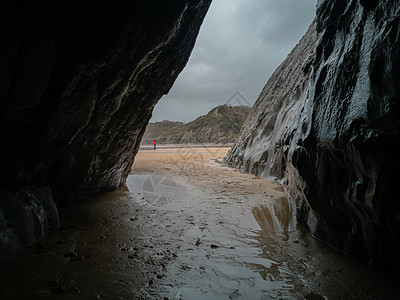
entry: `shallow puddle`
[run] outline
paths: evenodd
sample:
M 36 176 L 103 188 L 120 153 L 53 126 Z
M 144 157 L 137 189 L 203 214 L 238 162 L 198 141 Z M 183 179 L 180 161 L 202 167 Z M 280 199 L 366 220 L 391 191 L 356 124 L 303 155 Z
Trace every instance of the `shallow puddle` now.
M 195 186 L 187 186 L 185 193 L 186 198 L 179 199 L 162 208 L 175 220 L 177 226 L 183 229 L 178 237 L 170 236 L 170 241 L 176 246 L 177 257 L 166 266 L 164 276 L 148 291 L 152 296 L 173 299 L 330 299 L 356 299 L 391 298 L 397 296 L 398 289 L 391 281 L 386 283 L 381 274 L 345 256 L 315 239 L 306 231 L 295 225 L 287 199 L 281 196 L 269 199 L 261 205 L 253 207 L 252 194 L 246 200 L 230 201 L 229 196 L 220 199 Z
M 42 241 L 38 247 L 16 256 L 14 262 L 0 264 L 0 299 L 205 299 L 396 299 L 400 292 L 398 285 L 392 278 L 355 261 L 313 238 L 309 233 L 294 223 L 284 191 L 278 184 L 246 174 L 241 174 L 216 163 L 190 161 L 197 169 L 185 169 L 183 164 L 174 164 L 179 167 L 176 172 L 163 156 L 158 161 L 152 156 L 148 161 L 138 156 L 146 167 L 153 162 L 159 173 L 151 173 L 129 176 L 127 184 L 131 192 L 115 192 L 102 195 L 92 200 L 74 204 L 60 209 L 62 229 Z

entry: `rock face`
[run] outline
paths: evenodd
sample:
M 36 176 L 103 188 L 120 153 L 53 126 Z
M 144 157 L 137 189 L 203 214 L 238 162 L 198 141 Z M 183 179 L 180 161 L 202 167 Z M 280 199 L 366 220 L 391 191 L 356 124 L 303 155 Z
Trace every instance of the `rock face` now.
M 149 123 L 143 138 L 142 144 L 153 144 L 153 140 L 156 139 L 158 144 L 206 144 L 210 143 L 221 144 L 232 143 L 237 139 L 240 129 L 250 113 L 251 108 L 247 106 L 231 106 L 226 104 L 215 107 L 205 115 L 201 116 L 187 124 L 179 123 L 172 127 L 168 128 L 174 122 L 166 121 L 154 123 Z M 161 123 L 165 126 L 166 130 L 161 130 L 155 131 L 153 127 L 160 127 Z
M 59 220 L 58 211 L 53 199 L 50 187 L 44 187 L 40 188 L 34 187 L 29 187 L 18 192 L 14 195 L 0 188 L 0 195 L 1 199 L 0 206 L 0 260 L 8 258 L 21 249 L 33 246 L 50 232 L 54 231 L 59 229 Z
M 236 142 L 225 160 L 229 164 L 248 172 L 265 177 L 284 178 L 286 154 L 290 137 L 296 128 L 294 123 L 297 112 L 307 96 L 312 63 L 315 56 L 316 32 L 316 25 L 314 21 L 305 35 L 273 74 L 263 89 L 242 129 Z
M 142 139 L 142 144 L 151 145 L 153 144 L 153 140 L 158 137 L 158 136 L 163 135 L 170 129 L 184 124 L 183 122 L 175 121 L 163 120 L 165 121 L 156 122 L 152 122 L 148 123 L 147 127 Z
M 41 197 L 31 197 L 22 204 L 15 199 L 16 195 L 30 190 L 32 186 L 49 186 L 60 202 L 60 195 L 88 196 L 98 192 L 123 187 L 147 124 L 157 101 L 168 92 L 176 78 L 187 62 L 203 19 L 212 0 L 134 1 L 123 0 L 115 1 L 22 1 L 0 0 L 0 138 L 0 183 L 3 214 L 0 213 L 1 231 L 7 233 L 16 232 L 21 244 L 29 246 L 34 240 L 22 230 L 14 230 L 11 220 L 18 212 L 17 206 L 23 210 L 39 204 Z M 37 217 L 22 217 L 44 220 L 44 215 L 40 211 Z M 8 204 L 13 201 L 20 204 L 10 209 Z
M 51 1 L 35 1 L 23 4 L 12 1 L 2 0 L 0 17 L 1 27 L 0 35 L 1 47 L 0 63 L 2 70 L 0 75 L 1 135 L 0 157 L 2 166 L 0 176 L 2 185 L 8 190 L 14 191 L 29 185 L 50 185 L 56 193 L 89 194 L 119 187 L 124 184 L 153 108 L 162 95 L 168 92 L 177 76 L 185 65 L 193 47 L 200 26 L 211 0 L 191 1 L 184 0 L 164 1 L 132 1 L 122 0 L 111 3 L 107 1 L 63 1 L 55 4 Z
M 396 148 L 399 142 L 400 36 L 400 3 L 396 1 L 347 1 L 319 0 L 317 6 L 316 24 L 317 40 L 315 47 L 311 50 L 313 33 L 309 31 L 271 78 L 258 99 L 249 121 L 243 129 L 237 142 L 226 159 L 227 163 L 246 171 L 280 179 L 288 190 L 299 223 L 309 228 L 314 235 L 337 248 L 374 266 L 387 269 L 399 275 L 400 259 L 400 207 L 397 189 L 397 174 L 400 164 Z M 290 61 L 295 59 L 296 51 L 303 47 L 303 57 L 297 56 L 308 66 L 309 54 L 314 55 L 310 70 L 303 72 L 301 61 L 291 65 Z

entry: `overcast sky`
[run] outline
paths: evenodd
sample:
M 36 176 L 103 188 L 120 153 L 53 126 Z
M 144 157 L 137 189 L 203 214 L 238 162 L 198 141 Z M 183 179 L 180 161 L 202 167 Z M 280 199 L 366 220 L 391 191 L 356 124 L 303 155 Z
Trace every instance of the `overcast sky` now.
M 248 102 L 252 106 L 272 73 L 302 37 L 315 16 L 315 10 L 316 0 L 213 0 L 210 8 L 201 28 L 197 41 L 187 65 L 181 73 L 169 93 L 161 99 L 154 110 L 151 122 L 166 120 L 189 122 L 201 115 L 205 114 L 215 106 L 226 103 L 238 91 L 246 100 L 239 100 L 244 104 Z M 230 104 L 237 105 L 239 97 L 235 95 Z

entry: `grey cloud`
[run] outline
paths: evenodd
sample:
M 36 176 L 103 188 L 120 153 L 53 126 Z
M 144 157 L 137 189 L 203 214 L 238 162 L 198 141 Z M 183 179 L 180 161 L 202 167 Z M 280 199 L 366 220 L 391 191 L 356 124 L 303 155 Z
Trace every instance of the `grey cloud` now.
M 254 102 L 269 77 L 275 69 L 284 59 L 306 31 L 315 15 L 315 0 L 214 0 L 204 22 L 194 49 L 188 64 L 175 83 L 169 94 L 162 98 L 154 111 L 152 121 L 171 120 L 190 121 L 203 114 L 207 113 L 211 108 L 224 103 L 238 90 L 250 103 Z

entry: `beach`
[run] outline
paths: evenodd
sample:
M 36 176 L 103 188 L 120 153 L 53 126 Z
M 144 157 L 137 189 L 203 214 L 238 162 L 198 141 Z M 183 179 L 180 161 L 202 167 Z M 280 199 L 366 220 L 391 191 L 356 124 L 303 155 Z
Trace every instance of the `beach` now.
M 103 194 L 88 201 L 82 201 L 59 209 L 61 220 L 61 230 L 49 236 L 33 248 L 16 256 L 13 262 L 0 264 L 0 299 L 62 299 L 289 299 L 391 299 L 400 292 L 392 279 L 344 255 L 312 237 L 306 230 L 296 225 L 285 191 L 279 183 L 237 171 L 221 163 L 230 147 L 196 145 L 189 147 L 159 147 L 155 150 L 143 148 L 138 153 L 127 181 L 128 191 L 117 191 Z

